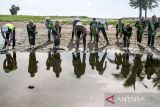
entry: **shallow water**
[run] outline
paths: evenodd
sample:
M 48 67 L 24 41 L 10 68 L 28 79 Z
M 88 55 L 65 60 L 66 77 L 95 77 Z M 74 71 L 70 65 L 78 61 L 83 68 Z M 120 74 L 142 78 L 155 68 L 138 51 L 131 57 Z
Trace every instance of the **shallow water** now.
M 3 107 L 54 107 L 104 107 L 104 94 L 107 93 L 159 93 L 160 85 L 160 61 L 159 57 L 155 56 L 147 55 L 133 55 L 120 53 L 116 53 L 111 52 L 107 53 L 77 53 L 79 54 L 69 52 L 57 53 L 40 53 L 36 52 L 28 53 L 10 52 L 7 54 L 0 54 L 0 93 L 0 105 Z

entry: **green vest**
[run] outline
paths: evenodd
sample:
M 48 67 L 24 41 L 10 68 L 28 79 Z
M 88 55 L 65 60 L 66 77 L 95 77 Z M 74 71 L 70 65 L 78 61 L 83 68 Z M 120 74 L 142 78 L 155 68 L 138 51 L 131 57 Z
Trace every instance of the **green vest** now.
M 91 29 L 92 35 L 95 36 L 96 36 L 97 30 L 97 22 L 95 20 L 93 23 L 92 21 Z
M 14 30 L 16 28 L 13 24 L 7 24 L 3 26 L 5 26 L 9 28 L 7 29 Z

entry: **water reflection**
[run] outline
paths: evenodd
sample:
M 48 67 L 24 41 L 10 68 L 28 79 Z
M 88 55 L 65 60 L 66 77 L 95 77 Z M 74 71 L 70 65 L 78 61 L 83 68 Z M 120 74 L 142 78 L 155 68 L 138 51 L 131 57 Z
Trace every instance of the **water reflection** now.
M 153 58 L 153 55 L 149 55 L 149 53 L 146 58 L 146 60 L 144 63 L 142 60 L 143 55 L 139 54 L 136 54 L 133 61 L 129 61 L 130 57 L 129 53 L 124 53 L 122 56 L 121 53 L 115 53 L 115 59 L 114 61 L 110 59 L 108 60 L 112 63 L 113 63 L 117 65 L 116 69 L 118 70 L 120 65 L 122 65 L 121 72 L 117 73 L 113 73 L 112 75 L 119 80 L 125 80 L 124 82 L 124 86 L 127 87 L 128 87 L 132 86 L 134 89 L 134 91 L 136 87 L 135 86 L 136 81 L 138 81 L 146 88 L 148 88 L 148 86 L 143 82 L 144 78 L 148 78 L 146 79 L 151 80 L 151 78 L 155 88 L 157 86 L 160 90 L 160 60 L 157 58 Z
M 37 63 L 38 65 L 38 61 L 37 61 L 35 52 L 30 52 L 29 59 L 28 72 L 29 72 L 31 77 L 34 77 L 37 72 L 38 68 Z
M 81 62 L 81 59 L 80 52 L 76 52 L 78 53 L 72 53 L 72 57 L 73 57 L 72 63 L 74 67 L 74 74 L 75 74 L 77 78 L 81 78 L 81 76 L 85 74 L 86 64 L 85 60 L 86 62 L 86 53 L 83 53 L 83 57 Z
M 66 64 L 68 68 L 66 68 L 70 71 L 75 75 L 75 77 L 79 79 L 86 74 L 90 74 L 95 72 L 87 72 L 91 70 L 96 71 L 97 71 L 99 75 L 105 75 L 101 78 L 104 78 L 109 75 L 119 81 L 122 81 L 124 87 L 132 87 L 135 91 L 136 89 L 136 83 L 140 83 L 144 88 L 149 88 L 148 83 L 148 81 L 152 83 L 153 87 L 158 87 L 156 88 L 160 89 L 160 61 L 159 57 L 156 57 L 152 55 L 144 55 L 138 54 L 134 55 L 129 53 L 115 53 L 111 58 L 110 53 L 104 52 L 106 53 L 100 53 L 96 52 L 92 53 L 87 53 L 75 52 L 66 54 L 57 52 L 49 52 L 48 54 L 44 54 L 44 57 L 42 61 L 42 59 L 39 55 L 41 54 L 39 52 L 37 57 L 35 52 L 30 52 L 29 56 L 29 60 L 28 71 L 31 77 L 35 77 L 35 75 L 38 71 L 39 70 L 53 70 L 55 77 L 59 78 L 62 71 L 66 69 L 65 63 Z M 14 53 L 4 55 L 4 61 L 2 62 L 4 71 L 7 73 L 9 73 L 16 70 L 17 68 L 17 61 L 20 61 L 16 59 L 16 52 L 12 52 Z M 38 63 L 38 58 L 40 62 L 44 62 L 39 64 Z M 27 61 L 23 63 L 28 63 L 28 60 L 23 61 Z M 66 76 L 66 72 L 64 72 L 63 75 L 65 74 Z M 38 66 L 40 67 L 38 70 Z
M 6 73 L 9 73 L 16 70 L 17 68 L 16 54 L 16 52 L 13 52 L 13 56 L 10 54 L 8 53 L 7 52 L 6 57 L 3 63 L 3 68 Z
M 62 59 L 61 61 L 61 56 L 59 52 L 55 52 L 51 54 L 51 52 L 48 53 L 48 58 L 46 62 L 47 70 L 50 70 L 51 66 L 53 68 L 53 72 L 55 73 L 57 78 L 59 78 L 60 74 L 62 70 L 61 65 Z

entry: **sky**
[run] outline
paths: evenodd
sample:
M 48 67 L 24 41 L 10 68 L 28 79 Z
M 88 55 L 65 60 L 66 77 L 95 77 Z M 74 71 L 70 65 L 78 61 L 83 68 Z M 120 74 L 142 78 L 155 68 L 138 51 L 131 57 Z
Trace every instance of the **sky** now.
M 65 16 L 85 16 L 103 18 L 112 18 L 131 17 L 138 17 L 139 11 L 138 13 L 138 9 L 134 9 L 129 6 L 129 0 L 0 0 L 0 14 L 10 14 L 9 11 L 10 6 L 13 4 L 18 5 L 21 9 L 18 14 L 21 15 L 35 15 L 48 16 L 52 15 Z M 155 14 L 155 15 L 160 16 L 160 7 L 157 8 L 152 10 L 148 12 L 148 16 L 151 16 Z

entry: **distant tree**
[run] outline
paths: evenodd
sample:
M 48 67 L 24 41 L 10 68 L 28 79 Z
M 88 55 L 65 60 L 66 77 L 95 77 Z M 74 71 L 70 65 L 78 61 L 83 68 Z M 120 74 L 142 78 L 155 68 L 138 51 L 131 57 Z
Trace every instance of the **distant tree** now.
M 17 13 L 20 9 L 19 6 L 12 5 L 10 9 L 11 16 L 12 15 L 17 15 Z
M 129 3 L 130 6 L 134 8 L 134 9 L 139 8 L 139 18 L 143 17 L 142 16 L 143 4 L 144 6 L 144 0 L 130 0 Z
M 158 1 L 160 1 L 160 0 L 145 0 L 145 4 L 143 8 L 145 11 L 145 18 L 147 18 L 147 13 L 148 9 L 151 10 L 154 8 L 158 7 Z
M 130 0 L 129 3 L 130 6 L 134 8 L 134 9 L 139 8 L 139 18 L 143 17 L 142 16 L 142 10 L 145 10 L 145 17 L 147 17 L 147 10 L 149 9 L 150 10 L 154 8 L 158 7 L 158 1 L 160 1 L 160 0 Z

